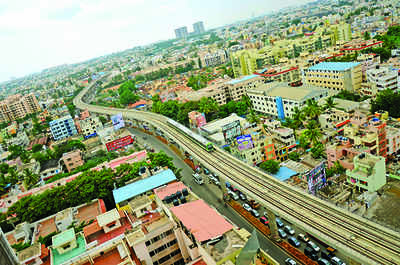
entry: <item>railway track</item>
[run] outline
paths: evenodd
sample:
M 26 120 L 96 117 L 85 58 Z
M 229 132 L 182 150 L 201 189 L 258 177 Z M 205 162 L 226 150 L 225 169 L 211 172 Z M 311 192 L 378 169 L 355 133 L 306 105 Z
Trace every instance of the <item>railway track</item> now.
M 80 99 L 89 89 L 85 89 L 74 101 L 74 104 L 83 109 L 87 107 L 90 111 L 109 114 L 123 113 L 128 118 L 145 121 L 160 129 L 199 159 L 198 160 L 224 175 L 226 179 L 251 194 L 257 199 L 270 207 L 275 208 L 276 212 L 291 216 L 293 220 L 297 220 L 334 240 L 337 246 L 349 247 L 361 256 L 363 264 L 400 264 L 400 238 L 399 234 L 352 214 L 346 213 L 327 203 L 278 181 L 272 177 L 219 150 L 209 153 L 174 128 L 166 125 L 166 118 L 157 114 L 120 109 L 116 109 L 94 106 L 84 103 Z M 218 161 L 217 165 L 211 165 L 209 161 Z M 208 162 L 203 158 L 208 157 Z M 337 226 L 335 229 L 329 228 Z

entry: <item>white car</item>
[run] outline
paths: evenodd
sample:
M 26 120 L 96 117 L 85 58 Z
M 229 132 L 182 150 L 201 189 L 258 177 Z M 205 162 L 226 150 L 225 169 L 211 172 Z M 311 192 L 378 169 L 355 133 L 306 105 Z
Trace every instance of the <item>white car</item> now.
M 247 204 L 245 203 L 244 202 L 243 207 L 246 211 L 251 212 L 252 208 Z
M 320 250 L 320 249 L 314 242 L 310 241 L 306 244 L 316 252 L 319 252 Z
M 289 234 L 292 235 L 296 234 L 295 233 L 295 230 L 292 228 L 290 228 L 292 227 L 288 225 L 284 227 L 284 231 Z
M 338 258 L 336 257 L 332 257 L 331 262 L 331 264 L 336 265 L 346 265 L 345 263 Z

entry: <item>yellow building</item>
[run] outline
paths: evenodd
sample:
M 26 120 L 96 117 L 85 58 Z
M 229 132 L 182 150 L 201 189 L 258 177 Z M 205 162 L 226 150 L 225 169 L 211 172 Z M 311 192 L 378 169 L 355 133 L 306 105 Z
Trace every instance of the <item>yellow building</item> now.
M 263 66 L 265 62 L 264 61 L 265 57 L 263 52 L 256 49 L 250 49 L 246 50 L 242 50 L 235 52 L 231 54 L 231 61 L 233 70 L 235 77 L 238 77 L 244 75 L 250 75 L 254 73 L 255 71 Z
M 341 22 L 343 23 L 332 25 L 331 24 L 330 29 L 333 35 L 335 44 L 338 41 L 349 41 L 352 39 L 352 35 L 351 28 L 350 24 L 345 23 Z
M 303 70 L 303 81 L 304 83 L 321 87 L 328 88 L 331 94 L 337 94 L 342 90 L 346 90 L 354 92 L 359 90 L 361 86 L 362 80 L 362 73 L 361 64 L 357 62 L 323 62 Z

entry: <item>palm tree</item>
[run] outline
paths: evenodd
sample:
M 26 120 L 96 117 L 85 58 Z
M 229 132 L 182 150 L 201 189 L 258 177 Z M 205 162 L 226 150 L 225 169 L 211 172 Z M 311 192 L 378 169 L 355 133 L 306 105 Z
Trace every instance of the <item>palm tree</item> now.
M 306 131 L 305 129 L 304 134 L 311 143 L 312 141 L 313 146 L 314 146 L 319 143 L 319 140 L 322 136 L 322 134 L 317 122 L 315 120 L 311 120 L 306 126 Z
M 24 168 L 24 174 L 23 174 L 25 185 L 29 188 L 36 184 L 39 180 L 40 179 L 39 175 L 33 173 L 30 169 L 26 168 L 25 170 Z
M 337 104 L 336 102 L 335 104 L 333 97 L 330 97 L 326 99 L 324 107 L 325 109 L 330 110 L 336 106 Z
M 304 111 L 306 115 L 309 119 L 316 120 L 321 113 L 322 112 L 321 108 L 315 100 L 308 99 L 306 102 L 306 106 L 304 109 Z

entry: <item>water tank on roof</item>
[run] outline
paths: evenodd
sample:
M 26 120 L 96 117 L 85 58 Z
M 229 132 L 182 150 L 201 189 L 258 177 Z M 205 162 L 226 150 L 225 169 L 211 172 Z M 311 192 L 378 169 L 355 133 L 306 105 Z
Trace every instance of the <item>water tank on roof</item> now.
M 178 199 L 174 199 L 173 201 L 173 205 L 176 206 L 178 206 L 180 204 Z
M 178 191 L 175 193 L 178 198 L 181 197 L 182 193 L 181 191 Z
M 182 194 L 185 196 L 188 196 L 188 190 L 186 188 L 182 190 Z
M 183 196 L 181 197 L 180 198 L 180 202 L 183 204 L 187 202 L 186 198 Z
M 171 198 L 169 195 L 165 197 L 164 200 L 167 204 L 170 203 L 171 203 Z

